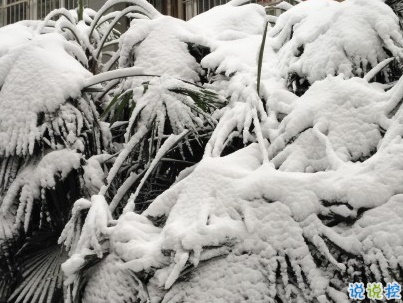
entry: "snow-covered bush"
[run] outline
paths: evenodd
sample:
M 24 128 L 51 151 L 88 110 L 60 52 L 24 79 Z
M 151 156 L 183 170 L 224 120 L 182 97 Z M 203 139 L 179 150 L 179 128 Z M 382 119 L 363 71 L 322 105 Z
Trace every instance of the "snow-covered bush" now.
M 40 302 L 64 299 L 69 302 L 348 302 L 347 287 L 350 282 L 403 282 L 403 171 L 402 118 L 403 80 L 400 61 L 403 56 L 403 37 L 398 18 L 382 0 L 346 0 L 342 2 L 327 0 L 311 0 L 294 6 L 279 5 L 287 10 L 277 19 L 267 16 L 262 6 L 238 0 L 214 8 L 186 22 L 161 15 L 145 0 L 110 0 L 97 13 L 87 9 L 81 18 L 75 11 L 55 10 L 42 22 L 25 22 L 0 29 L 0 37 L 8 42 L 0 45 L 0 295 L 14 302 Z M 114 27 L 124 18 L 130 18 L 130 27 L 122 35 Z M 118 3 L 129 4 L 121 11 L 109 10 Z

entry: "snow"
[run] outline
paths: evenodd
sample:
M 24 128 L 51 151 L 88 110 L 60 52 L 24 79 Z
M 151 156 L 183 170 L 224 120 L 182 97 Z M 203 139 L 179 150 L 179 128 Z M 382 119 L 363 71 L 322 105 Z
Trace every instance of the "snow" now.
M 41 197 L 41 190 L 54 188 L 56 184 L 56 178 L 65 179 L 72 170 L 80 168 L 80 154 L 70 150 L 64 149 L 65 150 L 54 151 L 47 154 L 36 164 L 32 164 L 22 169 L 15 180 L 11 184 L 6 194 L 3 198 L 0 210 L 3 217 L 7 217 L 17 199 L 19 203 L 17 213 L 15 217 L 14 228 L 16 231 L 24 222 L 24 227 L 27 232 L 30 217 L 34 201 Z
M 121 78 L 130 77 L 140 76 L 144 74 L 144 70 L 143 68 L 135 67 L 129 67 L 131 68 L 127 68 L 116 70 L 105 72 L 101 74 L 95 75 L 90 78 L 86 79 L 84 83 L 84 87 L 89 88 L 87 87 L 93 86 L 97 84 L 115 79 Z
M 203 254 L 212 247 L 228 246 L 232 252 L 224 251 L 217 260 L 198 265 L 197 274 L 184 282 L 176 283 L 165 296 L 163 301 L 169 301 L 175 298 L 179 303 L 185 292 L 188 302 L 197 302 L 206 298 L 206 289 L 210 300 L 222 298 L 254 302 L 263 302 L 274 295 L 265 292 L 273 291 L 286 298 L 295 290 L 285 282 L 277 281 L 277 288 L 284 283 L 286 293 L 282 294 L 275 286 L 261 286 L 277 267 L 277 263 L 272 261 L 275 255 L 290 257 L 292 268 L 298 277 L 300 272 L 307 276 L 308 282 L 299 281 L 300 287 L 306 290 L 302 297 L 309 298 L 310 294 L 325 303 L 324 294 L 331 289 L 326 273 L 315 267 L 304 238 L 309 240 L 336 266 L 344 271 L 345 265 L 337 262 L 319 235 L 324 235 L 332 242 L 353 254 L 362 255 L 366 237 L 363 232 L 353 232 L 366 224 L 370 226 L 374 222 L 369 211 L 349 229 L 340 231 L 325 226 L 318 218 L 319 213 L 333 212 L 335 207 L 326 208 L 319 201 L 344 201 L 346 206 L 338 214 L 349 218 L 357 213 L 347 209 L 373 208 L 382 205 L 376 215 L 381 226 L 370 227 L 372 231 L 392 232 L 391 222 L 402 222 L 398 215 L 389 216 L 382 208 L 394 209 L 397 202 L 392 203 L 396 198 L 389 199 L 401 185 L 389 181 L 401 179 L 401 159 L 390 159 L 388 155 L 380 155 L 378 166 L 387 165 L 386 171 L 366 167 L 365 162 L 355 171 L 348 166 L 343 169 L 315 174 L 287 173 L 274 170 L 265 165 L 260 166 L 261 160 L 259 150 L 255 144 L 229 156 L 220 158 L 208 158 L 199 163 L 194 172 L 156 199 L 142 215 L 150 217 L 168 216 L 161 233 L 163 250 L 173 250 L 172 261 L 175 266 L 167 267 L 168 273 L 156 287 L 170 287 L 192 255 L 203 260 Z M 287 266 L 285 260 L 277 257 L 282 264 L 285 275 Z M 390 264 L 386 270 L 397 270 L 396 262 Z M 385 251 L 393 256 L 397 257 L 401 247 L 396 251 Z M 255 289 L 254 296 L 246 295 L 249 289 Z M 388 178 L 388 184 L 383 184 L 378 181 Z M 389 245 L 396 242 L 391 237 Z M 387 190 L 394 185 L 396 190 Z M 262 267 L 254 264 L 268 264 Z M 382 242 L 376 247 L 384 247 Z
M 34 36 L 30 41 L 11 51 L 7 56 L 3 56 L 0 65 L 1 74 L 5 76 L 0 93 L 0 155 L 6 156 L 11 155 L 23 155 L 32 154 L 35 144 L 42 136 L 37 124 L 39 113 L 47 113 L 56 111 L 69 98 L 75 98 L 79 97 L 85 81 L 91 75 L 72 55 L 83 57 L 82 51 L 76 46 L 65 41 L 60 35 L 54 34 Z
M 281 2 L 274 7 L 285 11 L 286 11 L 294 7 L 293 5 L 285 1 L 283 1 Z
M 0 28 L 0 38 L 2 42 L 0 48 L 0 57 L 2 57 L 13 49 L 24 44 L 28 42 L 31 37 L 32 37 L 33 33 L 32 29 L 19 23 L 17 23 L 9 26 Z M 0 74 L 3 75 L 3 72 Z
M 152 21 L 144 20 L 137 20 L 131 25 L 131 29 L 125 34 L 122 40 L 122 49 L 121 53 L 120 66 L 124 64 L 122 58 L 127 58 L 126 52 L 131 52 L 134 44 L 140 42 L 139 32 L 141 33 L 142 28 L 146 28 L 148 33 L 140 45 L 136 47 L 132 55 L 135 59 L 134 64 L 145 68 L 149 73 L 158 75 L 169 74 L 170 76 L 195 82 L 199 80 L 198 74 L 200 68 L 194 57 L 189 54 L 187 44 L 178 37 L 177 33 L 184 30 L 182 25 L 183 21 L 169 17 L 161 17 Z M 130 45 L 125 41 L 131 38 Z M 133 35 L 138 37 L 132 37 Z
M 373 278 L 377 281 L 392 281 L 401 275 L 403 248 L 403 110 L 400 106 L 403 95 L 403 77 L 393 85 L 388 80 L 392 60 L 403 57 L 403 39 L 397 17 L 382 1 L 348 0 L 341 2 L 326 0 L 304 1 L 294 7 L 282 5 L 286 10 L 269 30 L 264 47 L 261 83 L 257 83 L 257 60 L 267 19 L 263 7 L 238 0 L 217 7 L 186 22 L 159 15 L 143 1 L 132 0 L 150 19 L 135 19 L 119 41 L 119 48 L 113 58 L 119 58 L 118 69 L 92 76 L 72 55 L 85 60 L 77 45 L 55 34 L 31 36 L 27 29 L 0 52 L 0 71 L 2 87 L 0 91 L 0 156 L 32 154 L 35 143 L 44 132 L 37 124 L 38 114 L 44 112 L 48 115 L 60 109 L 66 126 L 61 130 L 70 149 L 49 152 L 40 162 L 24 167 L 8 190 L 1 207 L 3 216 L 8 214 L 19 196 L 16 224 L 27 224 L 34 199 L 40 196 L 40 189 L 55 186 L 55 174 L 65 177 L 70 171 L 79 167 L 83 145 L 78 136 L 92 110 L 81 96 L 82 89 L 118 78 L 128 77 L 113 88 L 113 94 L 132 93 L 135 106 L 127 123 L 119 121 L 111 127 L 125 126 L 124 143 L 119 142 L 116 156 L 100 153 L 85 160 L 82 183 L 93 198 L 78 200 L 74 205 L 71 217 L 59 239 L 69 251 L 70 258 L 62 265 L 69 287 L 78 287 L 80 275 L 93 258 L 100 262 L 93 267 L 83 297 L 85 302 L 277 302 L 348 302 L 346 289 L 348 282 Z M 141 215 L 134 212 L 136 200 L 144 183 L 165 153 L 187 133 L 194 134 L 219 120 L 205 149 L 203 159 L 196 165 L 181 173 L 174 185 L 157 197 Z M 134 151 L 140 154 L 151 130 L 157 136 L 155 153 L 148 152 L 143 172 L 133 171 L 110 198 L 106 194 Z M 210 115 L 200 108 L 194 99 L 179 90 L 202 94 L 201 87 L 218 92 L 220 107 Z M 126 204 L 122 215 L 114 217 L 115 208 L 139 177 L 140 183 Z M 189 52 L 188 44 L 201 45 L 210 52 L 199 62 Z M 240 137 L 245 146 L 226 156 L 221 156 L 234 137 Z M 67 103 L 67 98 L 82 102 L 80 115 Z M 10 231 L 9 219 L 1 221 L 0 236 Z M 104 146 L 112 141 L 104 123 Z M 104 163 L 112 159 L 113 163 L 106 175 Z M 91 30 L 82 24 L 80 33 L 89 35 Z M 377 81 L 380 74 L 390 89 Z M 112 0 L 102 11 L 121 0 Z M 60 148 L 50 139 L 49 147 Z M 171 129 L 168 135 L 165 125 L 169 123 Z M 0 30 L 0 37 L 10 33 Z
M 317 0 L 303 2 L 280 16 L 273 29 L 269 32 L 272 42 L 273 48 L 278 51 L 279 61 L 279 69 L 284 77 L 295 72 L 302 78 L 306 78 L 310 83 L 324 78 L 328 75 L 337 75 L 343 73 L 348 79 L 354 75 L 361 76 L 388 57 L 386 50 L 394 56 L 402 56 L 402 35 L 400 31 L 398 19 L 390 8 L 380 1 L 351 0 L 342 2 Z
M 176 135 L 172 134 L 167 138 L 159 149 L 157 153 L 147 169 L 147 170 L 142 179 L 137 187 L 136 191 L 131 195 L 123 211 L 125 213 L 134 211 L 135 201 L 142 187 L 149 176 L 164 155 L 178 143 L 188 132 L 188 130 L 183 130 L 181 134 Z
M 254 73 L 256 70 L 256 49 L 260 46 L 261 40 L 261 35 L 248 35 L 247 37 L 243 38 L 226 41 L 217 41 L 212 53 L 203 58 L 201 63 L 204 68 L 208 68 L 215 71 L 217 73 L 223 73 L 227 76 L 237 72 L 247 72 Z
M 317 148 L 319 155 L 324 152 L 319 151 L 324 148 L 330 161 L 329 166 L 335 166 L 340 161 L 355 161 L 362 157 L 368 157 L 376 148 L 381 137 L 382 113 L 376 111 L 380 104 L 388 102 L 388 95 L 376 87 L 359 78 L 353 78 L 345 81 L 342 75 L 336 77 L 328 77 L 324 80 L 315 82 L 305 94 L 292 103 L 293 109 L 281 122 L 278 128 L 279 132 L 276 137 L 271 139 L 272 143 L 269 149 L 269 154 L 273 157 L 281 158 L 288 161 L 281 168 L 285 170 L 294 170 L 292 163 L 300 166 L 304 164 L 303 155 L 299 149 L 292 153 L 293 145 L 307 146 L 306 142 L 317 142 L 311 149 Z M 297 135 L 309 128 L 313 128 L 310 133 L 300 137 Z M 281 155 L 279 151 L 283 149 L 287 145 L 286 155 Z M 289 144 L 290 139 L 298 137 L 293 143 Z M 311 157 L 313 149 L 306 156 Z M 383 113 L 385 119 L 387 113 Z M 329 154 L 334 152 L 334 155 Z
M 103 255 L 102 240 L 108 236 L 110 232 L 108 227 L 108 223 L 112 218 L 108 205 L 103 196 L 97 195 L 93 195 L 90 202 L 83 199 L 77 201 L 73 209 L 74 213 L 72 214 L 77 214 L 81 209 L 89 208 L 89 210 L 79 236 L 78 241 L 74 246 L 74 251 L 70 258 L 66 262 L 62 264 L 62 269 L 69 278 L 66 282 L 68 284 L 75 280 L 77 277 L 75 273 L 85 264 L 85 257 L 94 254 L 101 258 Z M 59 240 L 59 242 L 63 242 L 66 239 L 70 239 L 72 230 L 76 216 L 71 217 L 71 224 L 65 225 L 68 227 Z
M 123 270 L 118 265 L 122 264 L 121 260 L 114 255 L 109 255 L 98 265 L 93 273 L 89 278 L 83 298 L 83 302 L 95 302 L 99 303 L 120 302 L 146 302 L 147 298 L 147 292 L 141 281 L 129 270 Z
M 253 80 L 256 76 L 256 58 L 263 26 L 259 26 L 257 32 L 223 34 L 232 23 L 214 19 L 205 30 L 221 34 L 208 42 L 212 52 L 203 59 L 201 66 L 224 75 L 210 86 L 232 98 L 227 107 L 214 114 L 220 120 L 207 147 L 205 158 L 187 175 L 156 199 L 141 216 L 133 215 L 133 227 L 148 218 L 153 222 L 162 217 L 167 219 L 159 229 L 152 232 L 146 247 L 153 250 L 142 253 L 134 247 L 124 252 L 137 254 L 124 259 L 134 272 L 153 271 L 151 267 L 158 267 L 148 285 L 151 302 L 191 302 L 210 301 L 271 302 L 276 295 L 286 302 L 327 301 L 348 302 L 344 287 L 327 272 L 356 271 L 354 263 L 362 257 L 373 264 L 377 259 L 381 267 L 368 269 L 377 277 L 392 277 L 399 267 L 402 248 L 400 232 L 391 232 L 401 224 L 400 214 L 387 215 L 401 200 L 395 193 L 401 193 L 402 163 L 400 120 L 401 111 L 391 114 L 401 96 L 401 80 L 392 90 L 385 92 L 380 84 L 367 82 L 390 62 L 382 48 L 386 47 L 392 54 L 400 56 L 398 23 L 389 9 L 377 1 L 365 7 L 362 1 L 351 0 L 343 3 L 312 0 L 290 9 L 279 18 L 266 43 L 263 71 L 263 94 L 266 98 L 268 115 L 258 105 Z M 300 98 L 286 88 L 287 76 L 296 71 L 313 83 Z M 219 157 L 231 136 L 243 136 L 244 142 L 259 141 L 228 156 Z M 354 256 L 350 264 L 338 258 L 329 242 Z M 322 267 L 317 266 L 311 252 L 313 247 L 329 264 Z M 343 224 L 327 225 L 335 216 L 354 221 L 351 226 Z M 364 33 L 359 36 L 354 27 L 349 34 L 344 32 L 351 17 L 357 24 L 357 30 Z M 369 17 L 376 9 L 378 18 L 387 20 L 384 27 Z M 373 48 L 366 47 L 358 37 L 372 40 Z M 357 72 L 356 66 L 369 61 L 366 71 Z M 261 132 L 249 133 L 250 125 L 261 126 Z M 304 53 L 298 58 L 294 50 L 304 44 Z M 207 15 L 193 18 L 189 23 L 196 25 L 198 20 L 208 19 Z M 324 68 L 327 62 L 334 64 L 333 70 Z M 348 54 L 337 57 L 344 46 Z M 364 80 L 354 76 L 362 76 L 373 67 Z M 269 163 L 263 164 L 266 149 Z M 294 29 L 293 37 L 288 41 L 292 25 Z M 159 251 L 164 253 L 158 266 Z M 294 281 L 290 281 L 289 271 L 293 272 Z M 371 209 L 359 217 L 362 209 Z M 362 10 L 365 17 L 355 17 Z M 371 50 L 380 57 L 372 57 Z M 226 11 L 224 6 L 215 9 Z M 253 140 L 260 134 L 265 137 Z M 379 218 L 373 227 L 374 217 Z M 384 235 L 394 233 L 390 238 Z
M 153 267 L 158 268 L 163 264 L 166 259 L 161 250 L 161 229 L 153 225 L 153 223 L 144 217 L 132 212 L 128 212 L 122 216 L 111 234 L 111 246 L 116 254 L 123 260 L 122 267 L 130 269 L 134 272 L 138 272 Z
M 192 26 L 198 27 L 201 32 L 203 32 L 206 36 L 215 40 L 233 40 L 256 34 L 260 34 L 263 27 L 262 22 L 266 17 L 265 9 L 261 5 L 253 4 L 244 5 L 242 7 L 234 5 L 233 7 L 230 3 L 226 5 L 216 6 L 204 13 L 193 17 L 188 23 Z
M 86 161 L 87 163 L 83 167 L 84 172 L 83 177 L 85 186 L 89 191 L 91 195 L 96 195 L 104 185 L 105 174 L 103 169 L 101 165 L 112 157 L 108 154 L 103 154 L 94 156 L 93 156 Z

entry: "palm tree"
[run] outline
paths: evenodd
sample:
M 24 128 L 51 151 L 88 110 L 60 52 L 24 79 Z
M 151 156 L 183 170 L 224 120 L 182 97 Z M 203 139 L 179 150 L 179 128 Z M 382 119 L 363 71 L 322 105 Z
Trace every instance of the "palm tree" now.
M 192 26 L 205 25 L 204 30 L 218 41 L 209 48 L 211 52 L 202 59 L 201 65 L 208 68 L 206 87 L 212 88 L 228 99 L 228 104 L 218 112 L 220 120 L 207 144 L 203 160 L 180 176 L 177 182 L 155 199 L 141 215 L 132 212 L 137 196 L 130 198 L 120 218 L 112 224 L 94 224 L 96 216 L 107 218 L 112 215 L 104 196 L 94 196 L 89 215 L 92 219 L 85 222 L 82 233 L 71 257 L 62 267 L 72 281 L 72 297 L 87 302 L 130 301 L 181 302 L 185 301 L 208 302 L 219 300 L 245 302 L 348 302 L 348 282 L 401 281 L 402 269 L 399 253 L 401 248 L 400 235 L 395 228 L 401 225 L 399 183 L 400 165 L 399 140 L 396 136 L 401 95 L 401 71 L 392 65 L 393 59 L 402 55 L 402 35 L 395 16 L 380 0 L 367 7 L 358 1 L 334 2 L 308 1 L 290 9 L 278 19 L 274 27 L 269 28 L 261 62 L 260 91 L 256 89 L 257 69 L 255 53 L 249 62 L 248 52 L 242 52 L 241 46 L 252 45 L 257 53 L 266 21 L 263 15 L 258 19 L 259 10 L 256 6 L 232 7 L 234 2 L 189 21 Z M 237 13 L 236 9 L 245 14 L 257 13 L 249 22 L 260 22 L 257 32 L 225 32 L 225 26 Z M 122 283 L 109 285 L 101 292 L 97 286 L 122 279 L 137 281 L 130 286 Z M 361 48 L 356 29 L 373 43 L 370 48 Z M 350 27 L 351 20 L 359 20 L 362 15 L 373 23 L 362 22 L 355 28 Z M 387 21 L 388 35 L 378 25 L 377 17 Z M 218 30 L 209 28 L 208 19 L 215 20 Z M 240 137 L 240 144 L 231 144 L 231 138 Z M 92 268 L 95 254 L 100 261 Z M 220 12 L 220 23 L 213 18 Z
M 0 234 L 0 297 L 11 302 L 74 302 L 212 302 L 220 300 L 235 302 L 348 302 L 347 287 L 349 282 L 401 282 L 403 265 L 401 259 L 402 242 L 400 122 L 402 34 L 395 15 L 385 4 L 377 0 L 367 6 L 358 0 L 348 0 L 341 3 L 313 0 L 294 6 L 282 5 L 287 12 L 278 18 L 267 17 L 263 8 L 244 0 L 230 1 L 186 22 L 161 15 L 144 0 L 108 1 L 98 13 L 84 10 L 82 18 L 65 10 L 54 11 L 40 24 L 24 23 L 8 29 L 24 31 L 29 47 L 9 48 L 0 59 L 0 135 L 11 139 L 0 141 L 0 199 L 2 215 Z M 33 120 L 27 131 L 14 131 L 19 127 L 25 130 L 15 115 L 16 85 L 19 95 L 32 97 L 35 106 L 21 106 L 18 113 Z M 116 24 L 129 17 L 131 26 L 121 35 L 116 30 Z M 14 80 L 24 76 L 34 80 L 31 85 L 20 85 Z M 110 12 L 114 4 L 128 3 L 124 10 Z M 45 94 L 47 83 L 57 94 Z M 54 63 L 56 57 L 56 68 L 42 68 Z
M 186 154 L 196 159 L 201 156 L 196 154 L 215 122 L 207 113 L 222 103 L 215 93 L 203 88 L 192 79 L 187 80 L 153 74 L 148 76 L 142 73 L 140 82 L 131 84 L 132 88 L 127 89 L 133 63 L 127 62 L 125 66 L 113 66 L 114 62 L 104 64 L 104 56 L 119 57 L 124 50 L 120 49 L 112 55 L 110 49 L 118 41 L 117 22 L 129 14 L 151 18 L 160 14 L 144 1 L 132 1 L 132 5 L 123 11 L 104 14 L 112 5 L 108 4 L 96 15 L 90 10 L 85 11 L 82 18 L 64 9 L 52 11 L 42 23 L 36 24 L 25 22 L 5 28 L 3 32 L 18 30 L 29 35 L 28 40 L 17 41 L 28 48 L 6 49 L 2 64 L 5 68 L 2 72 L 2 135 L 2 155 L 0 159 L 1 175 L 1 191 L 2 231 L 0 235 L 1 251 L 1 264 L 0 297 L 12 302 L 56 302 L 63 298 L 63 278 L 60 266 L 67 258 L 67 254 L 57 240 L 74 210 L 73 202 L 83 197 L 89 197 L 100 190 L 105 179 L 107 183 L 102 189 L 108 195 L 121 198 L 112 201 L 121 213 L 120 199 L 130 194 L 132 188 L 138 188 L 143 207 L 160 192 L 169 187 L 180 170 L 194 162 L 180 159 Z M 181 146 L 170 153 L 168 158 L 159 159 L 157 167 L 153 162 L 162 143 L 170 133 L 182 134 L 186 127 L 190 129 L 186 147 Z M 15 132 L 15 126 L 24 127 L 14 115 L 16 108 L 8 108 L 15 100 L 17 93 L 28 101 L 32 98 L 36 107 L 20 106 L 20 116 L 32 118 L 31 128 Z M 35 79 L 33 83 L 20 89 L 15 81 L 15 77 Z M 126 142 L 121 128 L 130 121 L 126 137 L 134 137 L 139 139 L 133 144 Z M 155 87 L 164 84 L 166 93 L 156 99 Z M 108 70 L 124 68 L 124 81 L 120 73 Z M 177 116 L 172 110 L 178 106 L 184 113 Z M 49 86 L 34 93 L 33 87 L 43 87 Z M 128 148 L 124 150 L 116 147 L 127 143 Z M 151 112 L 160 108 L 165 111 L 157 114 Z M 103 170 L 112 170 L 106 179 Z M 118 124 L 109 131 L 110 122 Z M 30 65 L 31 60 L 37 60 L 37 66 Z M 88 70 L 99 74 L 92 77 Z M 146 121 L 144 128 L 137 125 Z M 43 53 L 38 52 L 37 48 L 44 49 Z M 110 145 L 112 137 L 115 146 Z M 90 34 L 82 29 L 87 28 Z

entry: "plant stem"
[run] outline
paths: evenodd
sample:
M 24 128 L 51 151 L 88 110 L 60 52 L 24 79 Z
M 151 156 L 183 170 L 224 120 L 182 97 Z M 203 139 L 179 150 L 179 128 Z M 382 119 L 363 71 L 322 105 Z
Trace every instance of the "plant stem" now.
M 77 10 L 78 17 L 78 21 L 82 21 L 83 19 L 83 11 L 84 9 L 83 0 L 78 0 L 77 5 L 78 5 Z
M 266 22 L 263 35 L 259 53 L 258 62 L 257 81 L 257 92 L 259 96 L 260 94 L 260 84 L 261 80 L 262 64 L 264 52 L 265 45 L 268 27 L 269 22 L 267 20 Z

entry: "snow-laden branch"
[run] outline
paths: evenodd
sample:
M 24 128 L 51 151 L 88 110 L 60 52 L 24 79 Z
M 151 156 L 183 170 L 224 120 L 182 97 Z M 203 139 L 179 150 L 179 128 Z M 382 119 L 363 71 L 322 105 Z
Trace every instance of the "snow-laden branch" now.
M 396 58 L 391 57 L 393 58 L 388 58 L 380 62 L 372 69 L 363 77 L 364 79 L 365 80 L 369 82 L 372 78 L 376 76 L 380 71 L 392 61 Z
M 157 76 L 155 75 L 148 75 L 144 73 L 144 69 L 139 67 L 129 67 L 131 68 L 127 68 L 110 71 L 99 74 L 87 79 L 84 84 L 84 89 L 97 84 L 108 81 L 116 79 L 139 76 Z
M 164 142 L 158 151 L 155 157 L 152 161 L 145 174 L 136 189 L 135 193 L 131 195 L 123 211 L 125 213 L 134 211 L 136 199 L 142 188 L 147 179 L 153 171 L 162 158 L 185 136 L 188 134 L 189 130 L 185 130 L 178 135 L 170 135 Z

